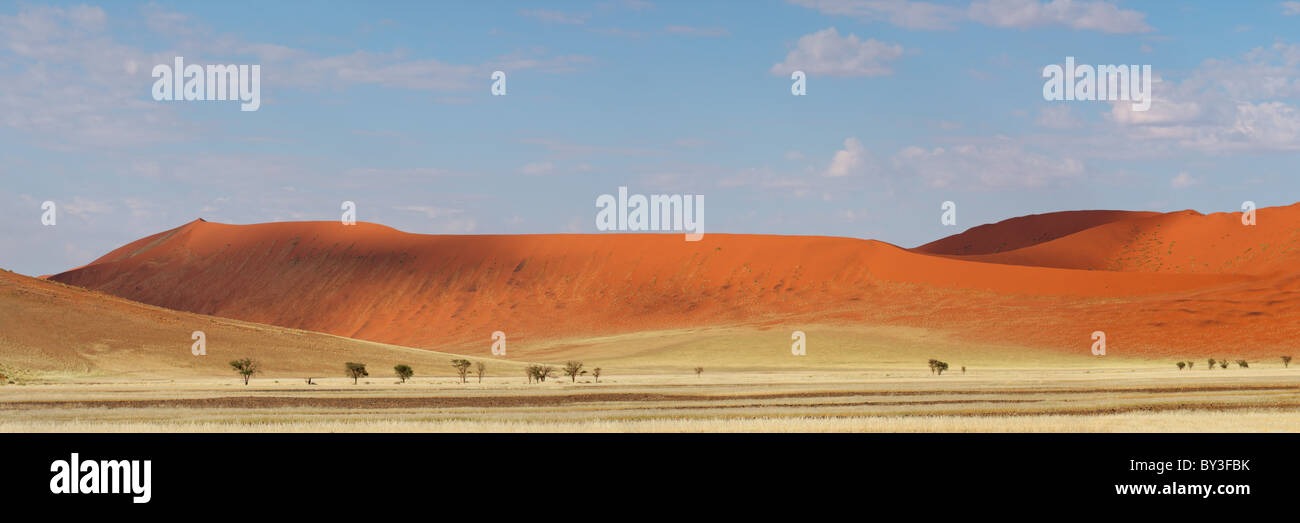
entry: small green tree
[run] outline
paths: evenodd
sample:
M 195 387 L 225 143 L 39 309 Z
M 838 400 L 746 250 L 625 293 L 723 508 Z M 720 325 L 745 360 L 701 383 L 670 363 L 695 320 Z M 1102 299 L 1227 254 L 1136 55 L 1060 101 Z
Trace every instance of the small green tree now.
M 1178 368 L 1181 372 L 1186 367 L 1186 363 L 1181 361 L 1180 361 L 1176 364 Z
M 472 364 L 469 360 L 463 359 L 453 359 L 450 364 L 455 368 L 463 383 L 465 383 L 467 374 Z
M 1225 369 L 1228 368 L 1230 362 L 1228 360 L 1224 359 L 1218 362 L 1221 369 Z
M 1211 370 L 1215 367 L 1216 361 L 1215 359 L 1211 358 L 1209 359 L 1208 360 L 1208 369 Z
M 1284 368 L 1290 367 L 1289 366 L 1289 364 L 1292 359 L 1293 358 L 1289 355 L 1285 355 L 1287 356 L 1282 356 L 1281 358 L 1284 364 Z
M 1188 370 L 1191 370 L 1194 366 L 1194 362 L 1192 361 L 1188 361 L 1187 364 Z
M 350 362 L 345 362 L 345 369 L 346 375 L 354 379 L 354 386 L 360 377 L 368 377 L 368 372 L 364 363 Z
M 1248 368 L 1249 366 L 1247 360 L 1237 360 L 1237 365 L 1238 363 L 1239 368 Z
M 571 377 L 571 382 L 576 382 L 576 376 L 582 374 L 587 374 L 583 369 L 583 363 L 580 361 L 575 361 L 571 360 L 566 363 L 562 373 Z
M 486 369 L 485 363 L 481 361 L 478 361 L 475 366 L 476 373 L 479 383 L 481 383 L 484 374 Z
M 601 374 L 602 370 L 600 367 L 599 367 L 592 369 L 591 374 L 594 378 L 596 383 L 599 383 L 599 378 Z
M 395 374 L 400 378 L 402 384 L 414 375 L 413 369 L 409 365 L 403 364 L 399 364 L 394 367 Z
M 246 386 L 247 386 L 251 377 L 260 371 L 259 363 L 249 357 L 229 362 L 230 366 L 242 377 Z
M 949 364 L 941 361 L 936 363 L 936 368 L 938 375 L 940 375 L 949 368 Z

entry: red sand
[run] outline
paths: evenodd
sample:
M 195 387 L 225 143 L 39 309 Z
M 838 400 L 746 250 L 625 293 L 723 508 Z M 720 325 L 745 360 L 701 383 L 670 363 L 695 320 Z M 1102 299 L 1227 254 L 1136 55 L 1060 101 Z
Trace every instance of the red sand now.
M 336 222 L 292 222 L 237 226 L 197 221 L 126 245 L 84 267 L 51 277 L 55 280 L 169 308 L 425 348 L 485 342 L 493 330 L 507 331 L 513 339 L 542 339 L 697 326 L 820 322 L 908 325 L 948 330 L 972 340 L 1023 344 L 1086 352 L 1092 330 L 1106 330 L 1113 344 L 1135 355 L 1272 356 L 1300 334 L 1294 315 L 1300 284 L 1295 258 L 1300 252 L 1300 204 L 1260 210 L 1258 227 L 1243 227 L 1236 214 L 1077 212 L 1031 216 L 982 227 L 911 251 L 875 241 L 842 238 L 708 234 L 701 242 L 685 242 L 679 234 L 440 236 L 409 234 L 372 223 L 346 227 Z

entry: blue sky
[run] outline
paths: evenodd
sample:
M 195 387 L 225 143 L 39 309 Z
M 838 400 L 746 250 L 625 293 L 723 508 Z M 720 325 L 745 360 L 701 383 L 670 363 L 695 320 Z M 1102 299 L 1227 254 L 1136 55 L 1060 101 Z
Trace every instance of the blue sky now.
M 896 0 L 678 1 L 599 0 L 586 2 L 318 2 L 0 3 L 0 267 L 38 276 L 79 266 L 125 243 L 199 218 L 228 223 L 339 219 L 341 201 L 356 201 L 359 219 L 420 233 L 474 234 L 596 232 L 594 199 L 626 185 L 633 194 L 704 194 L 706 233 L 814 234 L 880 239 L 909 248 L 980 224 L 1032 213 L 1077 209 L 1237 211 L 1245 199 L 1265 206 L 1295 203 L 1300 193 L 1300 2 L 1224 3 L 990 0 L 933 3 Z M 1070 55 L 1081 64 L 1150 64 L 1156 79 L 1151 111 L 1135 113 L 1124 103 L 1043 100 L 1042 69 Z M 240 112 L 237 102 L 173 102 L 153 100 L 151 69 L 178 56 L 194 64 L 260 64 L 263 103 L 257 112 Z M 807 72 L 807 96 L 792 96 L 789 70 Z M 958 227 L 940 225 L 940 203 L 957 202 Z M 58 225 L 41 225 L 41 202 L 58 204 Z M 507 72 L 507 96 L 492 96 L 490 74 Z

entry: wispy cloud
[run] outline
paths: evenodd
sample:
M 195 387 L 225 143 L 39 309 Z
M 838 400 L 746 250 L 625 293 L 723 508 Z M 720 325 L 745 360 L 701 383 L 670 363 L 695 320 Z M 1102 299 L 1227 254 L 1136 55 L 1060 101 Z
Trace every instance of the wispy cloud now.
M 803 70 L 806 74 L 850 77 L 861 76 L 880 76 L 893 74 L 889 63 L 901 58 L 905 49 L 900 45 L 881 42 L 874 39 L 861 40 L 855 35 L 841 36 L 836 28 L 832 27 L 800 37 L 794 49 L 789 52 L 784 61 L 773 66 L 771 72 L 778 75 L 787 75 L 796 70 Z

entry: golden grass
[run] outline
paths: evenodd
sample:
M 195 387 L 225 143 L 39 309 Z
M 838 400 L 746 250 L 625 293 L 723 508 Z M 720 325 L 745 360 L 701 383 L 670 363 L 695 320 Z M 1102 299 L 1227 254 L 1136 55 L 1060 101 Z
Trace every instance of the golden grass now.
M 358 386 L 342 378 L 329 378 L 312 387 L 298 381 L 262 379 L 245 388 L 234 379 L 163 382 L 117 381 L 0 387 L 0 431 L 17 432 L 1241 432 L 1300 431 L 1300 373 L 1281 369 L 1251 369 L 1192 372 L 1150 368 L 1129 370 L 1067 369 L 1046 370 L 992 369 L 966 375 L 931 376 L 925 371 L 824 372 L 820 373 L 719 372 L 699 377 L 689 374 L 612 375 L 596 385 L 588 378 L 574 384 L 565 379 L 527 386 L 521 378 L 489 377 L 482 384 L 443 378 L 425 378 L 399 385 L 392 378 L 364 380 Z

